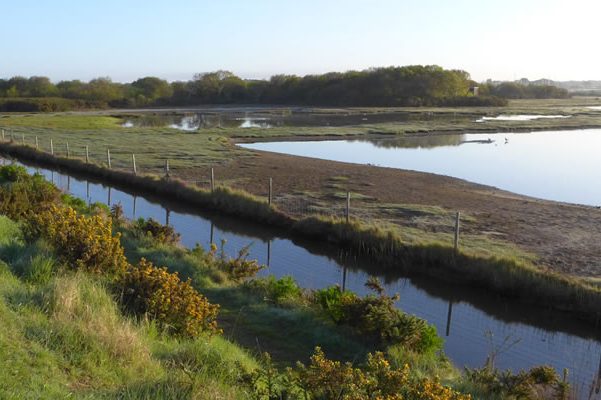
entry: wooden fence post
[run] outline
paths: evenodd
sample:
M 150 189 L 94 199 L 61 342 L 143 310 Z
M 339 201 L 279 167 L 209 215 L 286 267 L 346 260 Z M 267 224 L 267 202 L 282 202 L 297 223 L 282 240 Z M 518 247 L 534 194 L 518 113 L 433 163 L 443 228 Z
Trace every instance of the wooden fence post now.
M 36 150 L 39 150 L 39 145 L 38 138 L 39 137 L 35 136 L 35 146 Z
M 89 163 L 89 149 L 87 145 L 85 147 L 85 151 L 86 163 Z
M 25 142 L 24 133 L 22 133 L 22 145 L 25 145 Z
M 215 185 L 213 184 L 215 183 L 214 176 L 214 168 L 211 168 L 211 172 L 210 183 L 211 192 L 215 191 L 214 190 Z
M 346 203 L 346 223 L 348 224 L 350 221 L 350 202 L 351 196 L 350 192 L 347 192 Z
M 5 132 L 3 128 L 1 131 L 2 137 L 3 142 L 5 139 Z
M 136 163 L 135 154 L 132 153 L 132 157 L 133 171 L 134 175 L 137 175 L 137 170 Z
M 13 143 L 14 141 L 14 133 L 11 129 L 10 131 L 10 142 Z
M 268 200 L 268 204 L 270 205 L 272 204 L 273 186 L 273 181 L 271 177 L 269 179 L 269 189 Z
M 51 155 L 54 155 L 54 152 L 53 141 L 51 137 L 50 141 L 50 145 Z
M 459 241 L 460 221 L 460 212 L 456 212 L 454 236 L 454 249 L 455 253 L 457 253 L 459 249 Z
M 167 178 L 168 180 L 170 173 L 169 165 L 169 161 L 167 158 L 165 161 L 165 178 Z
M 107 160 L 108 168 L 111 169 L 111 159 L 110 150 L 111 149 L 107 148 Z
M 70 156 L 69 145 L 67 141 L 66 143 L 66 157 L 69 158 Z

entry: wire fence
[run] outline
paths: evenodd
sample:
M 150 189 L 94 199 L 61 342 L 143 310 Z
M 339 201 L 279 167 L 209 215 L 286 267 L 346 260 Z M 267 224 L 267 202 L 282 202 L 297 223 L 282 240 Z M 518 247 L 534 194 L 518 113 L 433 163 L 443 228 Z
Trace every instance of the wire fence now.
M 436 234 L 451 235 L 449 242 L 457 250 L 459 246 L 459 213 L 448 212 L 437 215 L 435 223 L 429 222 L 427 213 L 405 212 L 397 212 L 392 215 L 386 215 L 378 205 L 360 201 L 363 197 L 360 193 L 344 191 L 328 196 L 312 196 L 306 193 L 283 193 L 274 191 L 272 178 L 262 178 L 261 186 L 268 181 L 267 192 L 258 194 L 279 211 L 295 218 L 304 218 L 314 216 L 324 217 L 346 221 L 357 220 L 372 226 L 382 226 L 383 222 L 403 227 L 412 227 L 425 230 Z M 80 139 L 75 146 L 67 141 L 57 141 L 46 136 L 41 140 L 38 136 L 22 131 L 16 132 L 12 129 L 0 129 L 2 141 L 17 145 L 26 146 L 55 157 L 64 157 L 98 165 L 106 168 L 138 174 L 150 173 L 176 179 L 187 185 L 206 190 L 213 190 L 226 185 L 215 176 L 214 168 L 208 166 L 206 176 L 199 176 L 192 179 L 178 176 L 177 170 L 170 168 L 169 158 L 161 154 L 143 155 L 141 164 L 139 155 L 116 147 L 100 149 L 92 144 L 82 144 Z

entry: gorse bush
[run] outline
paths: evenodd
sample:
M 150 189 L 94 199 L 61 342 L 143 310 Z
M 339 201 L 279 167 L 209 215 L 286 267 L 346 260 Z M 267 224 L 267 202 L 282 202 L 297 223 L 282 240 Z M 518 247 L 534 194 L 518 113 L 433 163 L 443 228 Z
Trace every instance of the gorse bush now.
M 352 327 L 361 335 L 377 342 L 385 344 L 400 344 L 412 350 L 422 353 L 440 350 L 442 346 L 442 341 L 438 336 L 435 328 L 422 319 L 405 313 L 394 306 L 398 296 L 387 296 L 377 280 L 371 278 L 366 285 L 378 294 L 360 297 L 351 292 L 343 291 L 336 286 L 316 291 L 314 296 L 316 300 L 336 324 L 344 324 Z
M 27 172 L 27 171 L 24 167 L 16 165 L 7 165 L 9 166 L 4 166 L 0 168 L 0 183 L 11 182 L 21 181 L 32 178 Z
M 181 282 L 177 274 L 169 274 L 165 269 L 156 268 L 143 260 L 138 267 L 129 266 L 120 241 L 120 233 L 112 234 L 112 219 L 72 198 L 62 198 L 58 189 L 38 175 L 30 176 L 23 167 L 10 166 L 0 168 L 0 212 L 12 218 L 25 220 L 24 232 L 26 239 L 31 242 L 41 238 L 50 245 L 61 263 L 74 270 L 81 270 L 116 278 L 123 288 L 127 307 L 136 313 L 143 313 L 157 319 L 169 332 L 193 337 L 204 331 L 217 332 L 215 317 L 219 307 L 211 304 L 187 282 Z M 48 281 L 53 273 L 54 259 L 28 258 L 23 269 L 23 274 L 27 279 L 41 283 Z M 140 227 L 146 231 L 156 240 L 167 243 L 175 243 L 179 237 L 171 227 L 165 227 L 153 220 L 140 222 Z M 69 206 L 63 207 L 57 206 L 64 201 L 95 215 L 85 215 Z M 233 271 L 241 265 L 243 260 L 238 260 Z
M 546 366 L 538 366 L 526 371 L 520 371 L 514 374 L 511 370 L 503 371 L 488 366 L 480 369 L 472 369 L 466 368 L 465 373 L 466 379 L 473 384 L 484 393 L 496 395 L 503 398 L 518 399 L 546 399 L 563 400 L 568 398 L 569 391 L 569 387 L 568 383 L 560 380 L 558 374 L 552 367 Z
M 324 400 L 328 399 L 347 400 L 467 400 L 472 397 L 455 391 L 434 379 L 427 379 L 416 381 L 410 380 L 411 370 L 407 364 L 400 368 L 393 368 L 382 352 L 368 355 L 366 364 L 360 369 L 352 364 L 328 359 L 318 346 L 307 365 L 299 362 L 295 368 L 288 368 L 285 375 L 277 375 L 268 355 L 264 356 L 264 367 L 244 376 L 243 381 L 257 400 L 282 399 Z
M 145 219 L 140 217 L 133 225 L 134 230 L 139 234 L 149 235 L 157 241 L 161 243 L 171 244 L 178 243 L 180 239 L 180 234 L 175 231 L 173 227 L 167 225 L 163 225 L 154 219 L 152 218 Z M 114 208 L 112 209 L 117 217 L 118 209 Z
M 119 232 L 113 237 L 111 220 L 98 215 L 92 216 L 79 215 L 75 210 L 69 207 L 59 207 L 52 205 L 48 211 L 29 215 L 26 234 L 30 239 L 42 237 L 51 244 L 62 262 L 74 269 L 90 271 L 95 273 L 122 274 L 126 269 L 128 264 L 119 239 Z
M 51 204 L 57 204 L 60 199 L 60 192 L 55 186 L 44 180 L 43 176 L 39 175 L 28 175 L 24 167 L 17 166 L 5 166 L 0 168 L 0 212 L 12 219 L 16 220 L 20 220 L 27 216 L 30 212 L 41 212 L 48 209 Z
M 159 322 L 164 329 L 170 333 L 182 336 L 195 337 L 204 332 L 213 333 L 220 333 L 216 320 L 219 306 L 212 304 L 192 287 L 190 281 L 181 281 L 177 273 L 170 273 L 164 268 L 158 268 L 143 258 L 137 266 L 129 268 L 116 283 L 121 293 L 122 303 L 126 310 L 137 315 L 147 315 Z

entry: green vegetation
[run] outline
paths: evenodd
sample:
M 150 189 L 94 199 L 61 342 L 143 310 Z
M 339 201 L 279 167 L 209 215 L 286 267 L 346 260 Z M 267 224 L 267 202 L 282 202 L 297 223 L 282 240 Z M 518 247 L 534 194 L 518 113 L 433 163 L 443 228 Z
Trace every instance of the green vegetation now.
M 20 98 L 0 98 L 0 112 L 42 112 L 46 113 L 51 112 L 59 112 L 97 108 L 103 108 L 103 103 L 89 101 L 50 97 L 30 98 L 22 97 Z
M 504 82 L 499 84 L 487 83 L 479 85 L 480 93 L 484 95 L 490 95 L 508 99 L 558 99 L 569 98 L 570 96 L 569 92 L 565 89 L 555 86 L 547 84 L 524 84 L 513 82 Z
M 63 116 L 48 114 L 28 114 L 11 117 L 9 120 L 3 120 L 2 125 L 6 124 L 12 127 L 20 127 L 54 129 L 60 129 L 68 131 L 73 130 L 85 130 L 108 129 L 114 129 L 119 127 L 120 119 L 115 117 L 107 116 L 96 116 L 74 115 Z
M 115 107 L 176 106 L 206 104 L 277 104 L 347 106 L 506 106 L 506 99 L 536 98 L 540 99 L 569 97 L 567 90 L 546 84 L 524 84 L 512 82 L 479 84 L 471 80 L 467 72 L 459 70 L 446 70 L 436 65 L 414 66 L 376 68 L 360 71 L 335 72 L 301 77 L 293 75 L 274 75 L 268 80 L 245 80 L 228 71 L 219 71 L 197 74 L 189 81 L 168 82 L 157 77 L 145 77 L 126 84 L 114 83 L 108 78 L 97 78 L 86 83 L 78 80 L 64 81 L 55 84 L 45 77 L 34 76 L 29 78 L 15 77 L 5 80 L 0 78 L 0 96 L 9 99 L 0 103 L 0 111 L 18 111 L 22 112 L 45 111 L 64 111 L 68 109 Z M 475 86 L 480 86 L 480 95 L 474 97 L 469 89 Z
M 39 231 L 30 228 L 39 216 L 33 211 L 19 218 L 20 224 L 0 216 L 0 317 L 4 323 L 0 335 L 0 398 L 89 398 L 164 399 L 270 398 L 309 399 L 331 398 L 369 400 L 375 392 L 383 399 L 435 400 L 471 398 L 447 386 L 480 385 L 477 390 L 486 391 L 485 379 L 470 381 L 458 375 L 431 345 L 417 346 L 435 342 L 431 336 L 420 335 L 417 320 L 404 324 L 405 315 L 390 308 L 391 298 L 383 295 L 375 281 L 369 284 L 379 293 L 376 297 L 352 298 L 350 309 L 341 308 L 342 313 L 355 312 L 354 307 L 369 303 L 377 322 L 362 321 L 360 327 L 381 336 L 376 330 L 392 316 L 395 328 L 411 335 L 387 336 L 386 344 L 333 323 L 315 300 L 322 296 L 303 291 L 288 280 L 255 285 L 228 279 L 215 257 L 215 250 L 185 249 L 172 242 L 155 240 L 152 235 L 143 235 L 126 220 L 115 221 L 120 232 L 114 233 L 97 228 L 101 220 L 110 228 L 110 219 L 97 207 L 86 209 L 83 216 L 76 216 L 66 207 L 64 216 L 56 207 L 64 208 L 60 199 L 39 200 L 27 208 L 57 215 L 55 219 L 45 216 L 49 226 Z M 180 315 L 194 308 L 185 300 L 204 295 L 214 304 L 218 298 L 224 337 L 211 328 L 179 335 L 178 324 L 185 322 L 184 332 L 191 320 Z M 518 392 L 536 400 L 538 388 L 553 388 L 559 381 L 550 369 L 539 368 L 528 373 Z M 124 245 L 130 267 L 121 273 L 121 258 L 105 252 L 92 243 L 114 242 L 115 237 Z M 257 360 L 240 346 L 254 348 L 259 343 L 283 366 L 290 365 L 289 356 L 309 362 L 282 371 L 267 355 Z M 1 167 L 0 175 L 14 178 L 1 180 L 0 185 L 9 190 L 20 182 L 38 179 L 12 167 Z M 357 360 L 355 364 L 332 360 L 313 342 L 323 339 L 327 354 L 347 354 L 343 358 Z M 260 286 L 289 301 L 270 305 L 261 295 Z M 80 260 L 94 253 L 92 268 L 82 264 Z M 170 269 L 156 269 L 145 258 L 163 263 Z M 183 291 L 177 272 L 188 278 Z M 288 326 L 298 333 L 283 336 Z M 102 257 L 113 260 L 115 265 L 109 266 Z M 253 338 L 254 344 L 249 346 L 245 338 Z
M 74 171 L 84 171 L 93 176 L 149 193 L 153 193 L 194 205 L 289 229 L 295 234 L 333 243 L 357 255 L 367 256 L 381 265 L 381 272 L 411 272 L 488 288 L 506 296 L 560 310 L 569 310 L 575 316 L 594 323 L 600 318 L 601 302 L 601 288 L 589 282 L 541 270 L 532 265 L 532 257 L 510 246 L 481 237 L 466 237 L 465 249 L 455 255 L 449 238 L 443 241 L 414 229 L 381 229 L 385 225 L 374 226 L 355 220 L 348 224 L 339 219 L 317 216 L 294 218 L 268 205 L 266 201 L 243 192 L 220 187 L 213 192 L 192 187 L 172 179 L 159 179 L 149 176 L 137 176 L 121 171 L 111 170 L 75 159 L 58 158 L 27 147 L 2 144 L 3 148 L 17 155 Z M 413 240 L 407 233 L 416 233 Z

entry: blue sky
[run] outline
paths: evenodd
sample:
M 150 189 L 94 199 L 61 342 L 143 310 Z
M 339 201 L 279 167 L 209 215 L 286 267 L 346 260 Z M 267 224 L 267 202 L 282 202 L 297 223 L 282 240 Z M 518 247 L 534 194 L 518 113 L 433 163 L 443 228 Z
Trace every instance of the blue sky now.
M 226 68 L 243 77 L 264 78 L 276 73 L 306 74 L 393 65 L 432 64 L 467 70 L 476 80 L 548 77 L 554 79 L 601 79 L 600 31 L 597 27 L 601 9 L 595 0 L 506 0 L 502 1 L 482 0 L 305 0 L 301 1 L 273 0 L 173 0 L 169 1 L 107 0 L 74 1 L 70 0 L 0 0 L 0 77 L 44 75 L 54 80 L 78 78 L 86 80 L 100 76 L 109 76 L 118 81 L 128 81 L 146 75 L 159 76 L 170 80 L 191 78 L 194 73 Z

